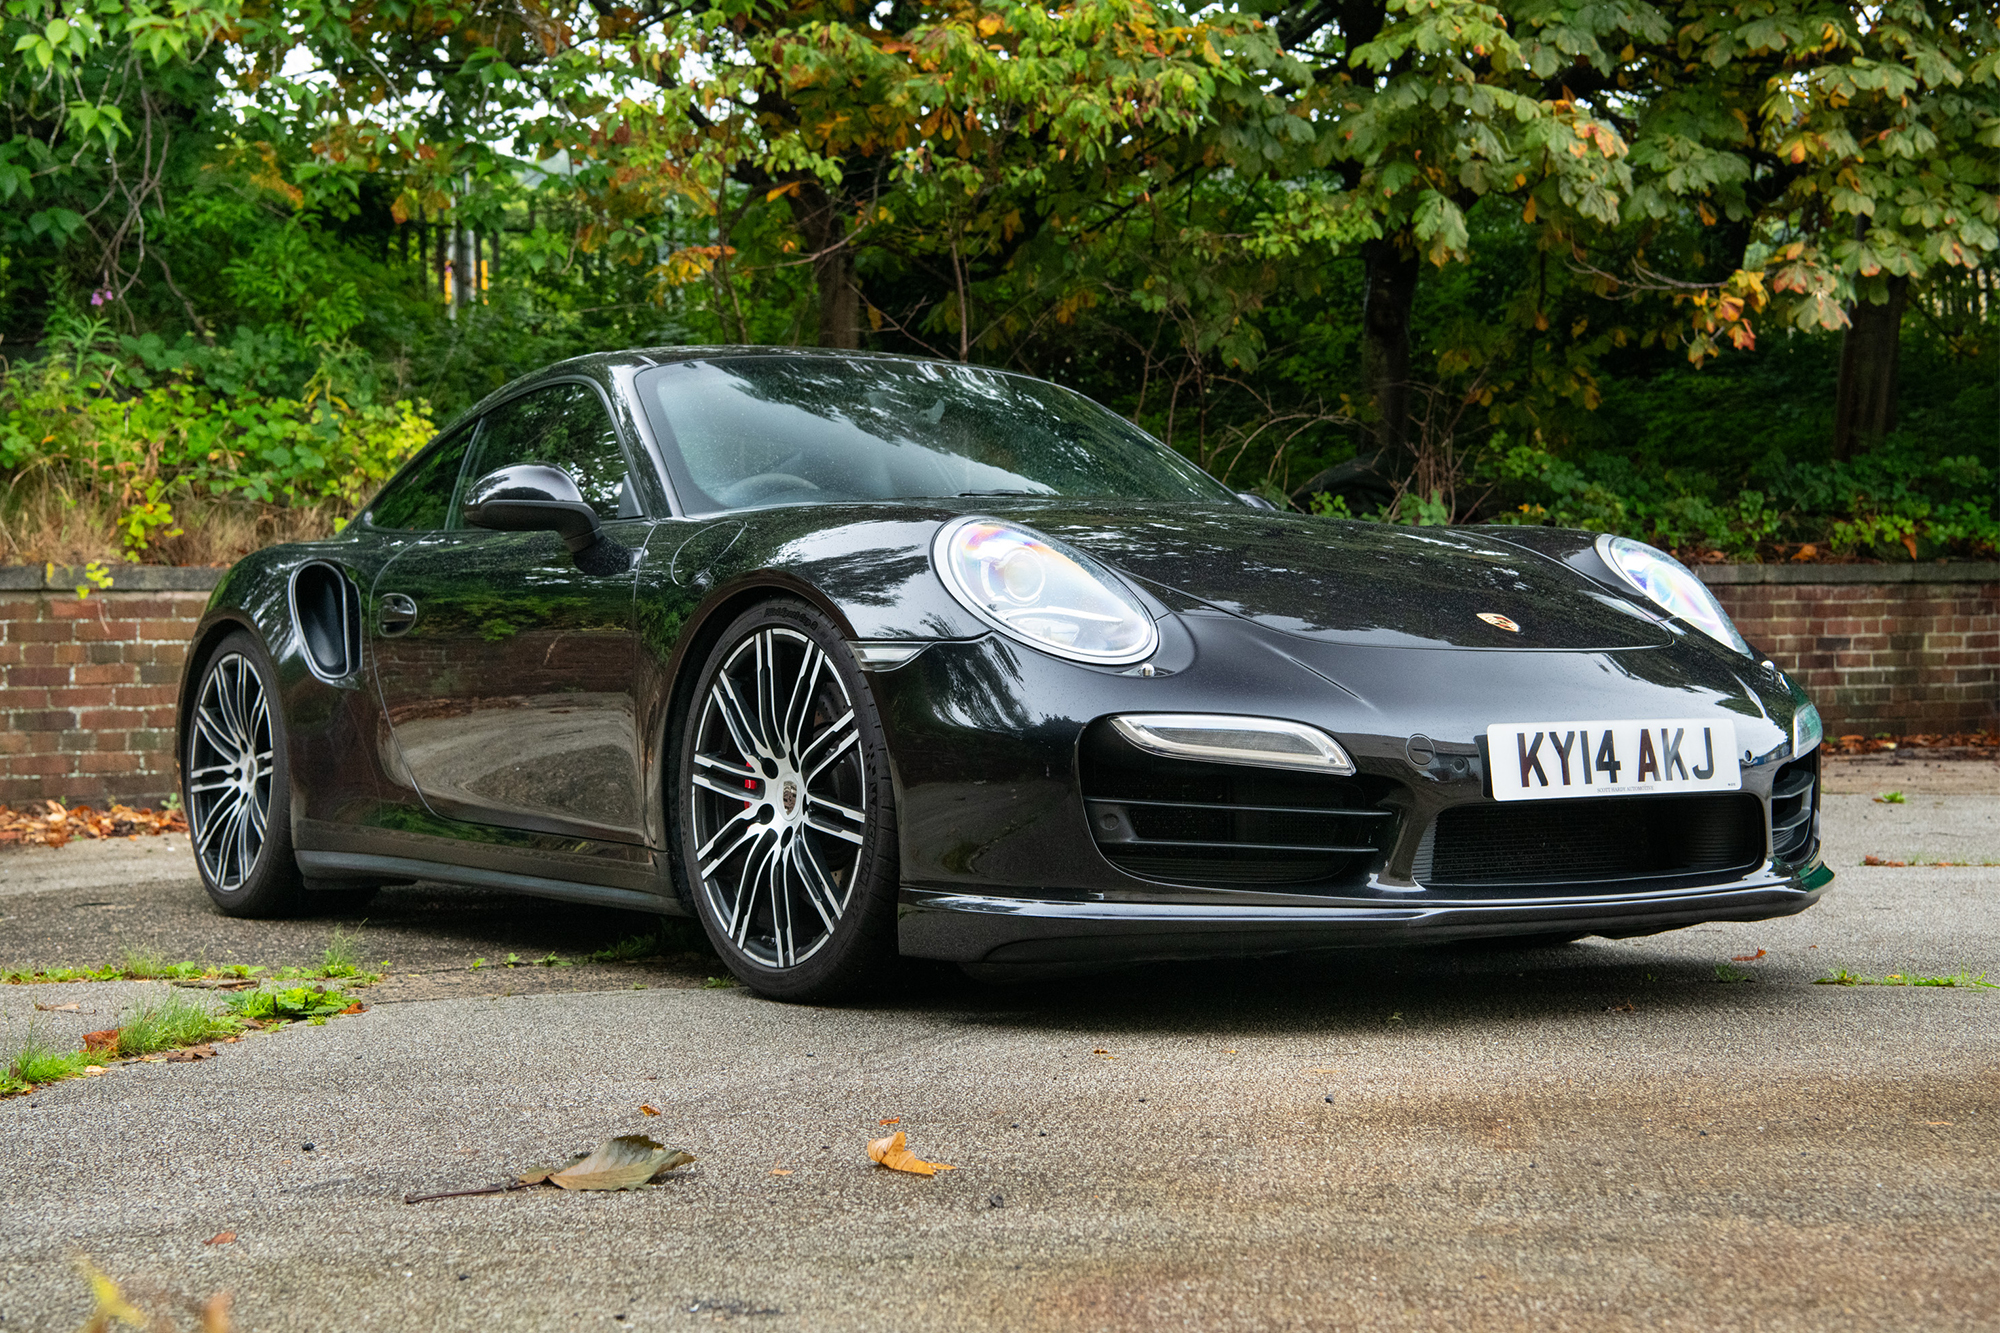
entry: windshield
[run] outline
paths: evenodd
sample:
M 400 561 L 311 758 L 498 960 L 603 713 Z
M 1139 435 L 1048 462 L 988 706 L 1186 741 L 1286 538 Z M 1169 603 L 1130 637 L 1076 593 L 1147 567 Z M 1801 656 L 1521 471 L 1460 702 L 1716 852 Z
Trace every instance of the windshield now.
M 1241 503 L 1225 487 L 1121 417 L 1068 390 L 1026 377 L 960 365 L 830 357 L 742 357 L 682 362 L 651 370 L 638 380 L 639 394 L 654 424 L 685 509 L 692 513 L 770 505 L 1017 494 Z

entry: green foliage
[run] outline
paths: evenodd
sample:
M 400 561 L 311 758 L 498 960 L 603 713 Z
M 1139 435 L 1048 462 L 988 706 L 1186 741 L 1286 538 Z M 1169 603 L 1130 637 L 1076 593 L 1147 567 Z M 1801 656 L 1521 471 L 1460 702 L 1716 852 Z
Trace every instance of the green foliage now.
M 358 1003 L 355 996 L 333 987 L 320 985 L 246 991 L 230 996 L 227 1003 L 233 1015 L 240 1020 L 274 1021 L 323 1021 L 326 1017 L 338 1014 Z
M 58 1050 L 46 1043 L 37 1033 L 31 1031 L 4 1070 L 4 1077 L 0 1077 L 0 1095 L 26 1090 L 31 1087 L 81 1075 L 92 1059 L 80 1052 Z
M 178 992 L 171 992 L 162 998 L 141 1004 L 118 1028 L 117 1054 L 122 1057 L 134 1057 L 172 1048 L 199 1044 L 240 1032 L 243 1025 L 231 1016 L 216 1014 Z

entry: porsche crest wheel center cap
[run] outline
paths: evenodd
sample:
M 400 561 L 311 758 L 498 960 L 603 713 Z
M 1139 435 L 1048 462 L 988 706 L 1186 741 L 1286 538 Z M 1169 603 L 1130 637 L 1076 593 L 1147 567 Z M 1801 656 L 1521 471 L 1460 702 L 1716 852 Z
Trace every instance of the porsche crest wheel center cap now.
M 791 816 L 795 814 L 797 803 L 797 785 L 793 780 L 788 779 L 783 782 L 781 791 L 782 807 L 786 816 Z
M 1511 633 L 1520 633 L 1520 625 L 1507 616 L 1491 612 L 1482 612 L 1477 614 L 1478 619 L 1492 626 Z

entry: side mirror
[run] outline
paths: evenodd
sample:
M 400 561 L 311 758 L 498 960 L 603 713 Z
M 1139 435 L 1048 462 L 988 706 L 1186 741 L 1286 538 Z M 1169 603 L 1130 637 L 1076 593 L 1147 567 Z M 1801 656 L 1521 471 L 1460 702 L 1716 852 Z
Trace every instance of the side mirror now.
M 517 464 L 491 472 L 472 484 L 463 507 L 463 519 L 471 526 L 500 531 L 553 531 L 562 537 L 570 553 L 581 553 L 599 542 L 602 526 L 594 509 L 584 501 L 574 479 L 562 469 L 541 464 Z
M 1237 497 L 1250 507 L 1270 511 L 1277 511 L 1279 507 L 1264 496 L 1250 492 L 1238 492 Z

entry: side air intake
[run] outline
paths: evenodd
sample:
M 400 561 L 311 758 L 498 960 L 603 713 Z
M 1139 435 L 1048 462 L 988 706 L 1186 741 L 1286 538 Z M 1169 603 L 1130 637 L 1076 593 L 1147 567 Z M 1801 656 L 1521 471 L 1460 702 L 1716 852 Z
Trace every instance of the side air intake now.
M 291 581 L 291 610 L 308 665 L 315 676 L 330 683 L 343 682 L 361 669 L 361 619 L 358 593 L 346 571 L 325 562 L 311 562 L 297 570 Z

